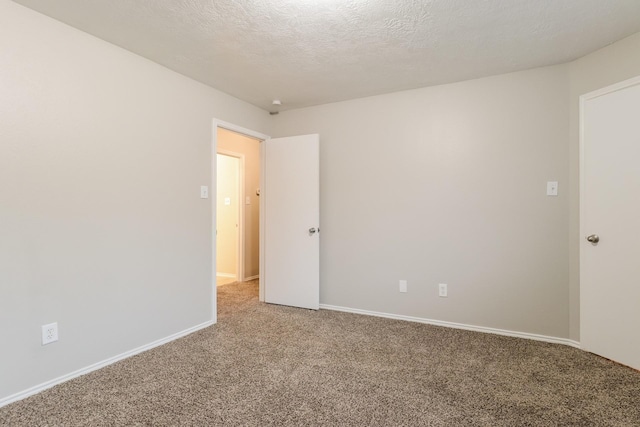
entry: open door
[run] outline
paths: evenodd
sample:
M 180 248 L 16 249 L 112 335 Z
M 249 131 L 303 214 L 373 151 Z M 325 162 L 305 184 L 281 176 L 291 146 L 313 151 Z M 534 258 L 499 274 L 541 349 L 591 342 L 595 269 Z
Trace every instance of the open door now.
M 640 168 L 637 163 L 640 156 L 640 122 L 637 115 L 640 110 L 640 77 L 583 96 L 581 100 L 581 153 L 582 157 L 581 218 L 581 229 L 583 237 L 580 250 L 581 330 L 581 348 L 640 370 L 640 335 L 637 328 L 640 323 L 640 264 L 638 260 L 638 230 L 640 226 L 640 203 L 638 196 L 640 189 Z
M 261 275 L 265 291 L 264 302 L 311 309 L 319 309 L 319 136 L 315 134 L 292 137 L 269 139 L 263 142 L 264 168 L 263 196 L 264 232 L 264 259 Z

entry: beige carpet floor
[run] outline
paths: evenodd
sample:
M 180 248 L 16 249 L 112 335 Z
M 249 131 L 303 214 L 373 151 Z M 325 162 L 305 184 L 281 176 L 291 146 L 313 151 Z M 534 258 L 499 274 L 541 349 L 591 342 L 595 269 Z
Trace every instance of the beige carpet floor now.
M 399 321 L 322 310 L 318 312 L 263 304 L 257 302 L 257 282 L 219 287 L 219 324 L 58 386 L 37 395 L 0 409 L 0 424 L 14 426 L 108 426 L 123 425 L 172 426 L 176 425 L 223 426 L 640 426 L 640 373 L 577 349 L 564 346 Z

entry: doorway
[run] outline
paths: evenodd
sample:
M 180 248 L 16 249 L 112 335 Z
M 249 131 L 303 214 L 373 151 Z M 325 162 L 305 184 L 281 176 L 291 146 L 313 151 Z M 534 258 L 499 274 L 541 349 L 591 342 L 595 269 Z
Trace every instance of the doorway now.
M 240 238 L 240 251 L 238 281 L 258 279 L 258 301 L 266 301 L 266 287 L 270 289 L 270 303 L 315 309 L 319 307 L 319 134 L 273 138 L 223 121 L 213 120 L 212 153 L 228 150 L 245 155 L 244 182 L 241 186 L 239 234 Z M 242 150 L 250 143 L 258 149 L 253 151 L 256 159 L 256 167 L 249 166 L 249 155 Z M 217 318 L 217 285 L 213 280 L 212 319 L 215 324 Z M 213 251 L 213 268 L 215 276 L 216 264 L 217 240 L 214 233 Z M 217 203 L 213 202 L 213 226 L 216 226 Z M 248 225 L 252 223 L 256 225 L 252 230 L 257 238 L 249 236 Z M 243 139 L 246 143 L 229 146 L 237 138 Z M 295 297 L 282 301 L 277 298 L 278 294 Z M 212 158 L 212 170 L 216 171 L 217 158 Z M 212 177 L 212 187 L 217 188 L 215 172 Z M 278 272 L 285 272 L 284 276 L 276 277 L 272 275 Z M 250 179 L 248 171 L 254 173 L 255 181 Z M 297 219 L 287 222 L 284 217 Z M 290 226 L 278 228 L 277 224 Z M 271 202 L 267 204 L 267 194 Z M 266 236 L 269 229 L 271 236 Z
M 217 143 L 216 152 L 217 171 L 216 176 L 216 214 L 217 237 L 216 242 L 216 272 L 217 286 L 237 282 L 255 280 L 259 278 L 260 270 L 260 139 L 218 126 L 216 130 Z
M 216 250 L 217 254 L 216 269 L 217 286 L 232 283 L 242 279 L 239 270 L 241 257 L 240 224 L 241 179 L 243 158 L 240 154 L 219 151 L 216 156 L 217 170 L 216 201 Z

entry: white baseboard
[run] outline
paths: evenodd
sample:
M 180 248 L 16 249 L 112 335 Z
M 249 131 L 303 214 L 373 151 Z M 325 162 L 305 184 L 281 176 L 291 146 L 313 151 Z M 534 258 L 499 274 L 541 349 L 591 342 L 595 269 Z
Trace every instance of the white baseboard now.
M 546 342 L 566 345 L 577 348 L 581 348 L 579 342 L 565 338 L 554 337 L 536 334 L 506 330 L 487 327 L 464 324 L 402 315 L 379 312 L 324 304 L 320 304 L 320 309 L 338 311 L 399 320 L 414 322 L 432 325 L 473 331 L 527 339 Z
M 235 278 L 237 277 L 236 274 L 228 273 L 224 273 L 216 272 L 216 276 L 220 277 L 229 278 Z
M 14 402 L 18 401 L 62 383 L 143 352 L 167 343 L 212 325 L 214 321 L 208 321 L 174 334 L 104 360 L 14 394 L 0 399 L 0 408 Z M 320 309 L 330 310 L 414 322 L 459 329 L 528 339 L 571 346 L 580 349 L 580 343 L 569 339 L 493 328 L 408 316 L 358 309 L 322 304 L 320 304 Z M 246 278 L 245 280 L 253 280 L 260 275 Z
M 167 343 L 212 325 L 216 322 L 208 321 L 169 336 L 139 347 L 101 361 L 59 377 L 6 397 L 0 399 L 0 408 L 11 403 L 18 401 L 62 383 L 91 372 L 151 349 Z
M 258 275 L 253 275 L 255 276 L 245 277 L 244 281 L 249 281 L 259 279 L 260 276 Z

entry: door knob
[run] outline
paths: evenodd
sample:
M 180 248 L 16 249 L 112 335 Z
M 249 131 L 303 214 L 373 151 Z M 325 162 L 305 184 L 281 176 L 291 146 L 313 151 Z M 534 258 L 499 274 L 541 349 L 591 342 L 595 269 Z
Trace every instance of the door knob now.
M 315 234 L 317 230 L 315 230 L 317 229 L 313 227 L 308 230 L 310 235 L 311 235 Z
M 593 234 L 586 237 L 586 240 L 595 245 L 600 241 L 599 236 L 595 234 Z

